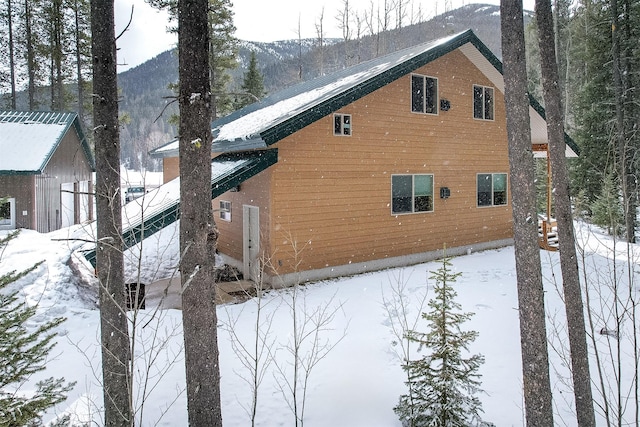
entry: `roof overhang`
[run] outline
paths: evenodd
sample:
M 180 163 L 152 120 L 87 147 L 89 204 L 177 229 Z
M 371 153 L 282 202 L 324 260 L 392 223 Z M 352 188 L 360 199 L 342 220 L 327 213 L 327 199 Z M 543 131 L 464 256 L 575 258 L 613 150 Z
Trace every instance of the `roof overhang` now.
M 179 177 L 140 197 L 122 207 L 123 229 L 123 249 L 128 249 L 174 222 L 180 218 L 180 204 Z M 224 153 L 212 159 L 211 196 L 212 200 L 276 163 L 278 158 L 277 149 L 234 153 Z M 85 253 L 85 258 L 95 267 L 96 253 L 95 248 Z
M 459 50 L 489 79 L 497 90 L 504 94 L 504 80 L 502 72 L 502 64 L 492 52 L 488 50 L 485 46 L 473 40 L 459 47 Z M 544 110 L 535 98 L 529 96 L 530 103 L 529 107 L 530 125 L 532 145 L 535 157 L 546 157 L 546 147 L 548 142 L 547 127 Z M 565 134 L 566 152 L 566 157 L 578 157 L 579 149 L 575 143 L 569 136 Z
M 261 150 L 267 148 L 266 142 L 260 136 L 256 136 L 248 139 L 240 139 L 232 141 L 220 141 L 212 143 L 212 152 L 217 153 L 230 153 L 254 150 Z M 178 157 L 179 153 L 179 142 L 177 138 L 149 152 L 149 155 L 153 158 Z

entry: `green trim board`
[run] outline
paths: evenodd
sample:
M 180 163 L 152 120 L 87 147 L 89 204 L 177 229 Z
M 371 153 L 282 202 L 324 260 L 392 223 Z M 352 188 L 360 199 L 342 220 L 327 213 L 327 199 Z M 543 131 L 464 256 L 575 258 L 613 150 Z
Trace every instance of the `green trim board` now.
M 482 42 L 470 29 L 460 33 L 405 49 L 305 82 L 284 89 L 212 123 L 213 152 L 245 151 L 251 149 L 260 149 L 272 145 L 318 120 L 453 51 L 471 45 L 501 77 L 503 69 L 502 63 Z M 172 141 L 151 152 L 154 157 L 177 157 L 177 142 Z M 544 111 L 538 102 L 531 98 L 531 107 L 544 118 Z M 567 143 L 572 150 L 576 151 L 576 145 L 567 136 Z
M 542 118 L 546 121 L 546 115 L 545 110 L 537 100 L 530 94 L 528 94 L 530 104 Z M 579 157 L 580 154 L 580 150 L 578 146 L 575 142 L 569 135 L 565 133 L 564 136 L 564 140 L 565 144 L 569 146 Z
M 212 176 L 211 183 L 211 198 L 213 199 L 219 196 L 276 163 L 278 158 L 277 149 L 268 149 L 270 150 L 222 154 L 212 159 L 212 169 L 218 164 L 229 162 L 235 162 L 230 168 L 222 169 L 220 173 Z M 180 217 L 180 204 L 179 193 L 173 199 L 163 204 L 159 210 L 152 211 L 148 217 L 141 218 L 140 216 L 124 229 L 122 234 L 123 244 L 123 250 L 129 249 L 167 226 L 177 221 Z M 85 257 L 95 268 L 96 256 L 96 249 L 85 252 Z

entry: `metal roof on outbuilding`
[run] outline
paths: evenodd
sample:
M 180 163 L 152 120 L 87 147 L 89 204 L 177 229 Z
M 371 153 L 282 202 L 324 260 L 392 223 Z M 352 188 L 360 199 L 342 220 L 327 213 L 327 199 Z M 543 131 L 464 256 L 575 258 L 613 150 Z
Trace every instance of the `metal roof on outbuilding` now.
M 95 170 L 94 159 L 83 132 L 77 113 L 45 112 L 0 111 L 0 163 L 0 175 L 29 175 L 42 173 L 54 153 L 68 131 L 73 128 L 78 136 L 84 153 L 92 170 Z

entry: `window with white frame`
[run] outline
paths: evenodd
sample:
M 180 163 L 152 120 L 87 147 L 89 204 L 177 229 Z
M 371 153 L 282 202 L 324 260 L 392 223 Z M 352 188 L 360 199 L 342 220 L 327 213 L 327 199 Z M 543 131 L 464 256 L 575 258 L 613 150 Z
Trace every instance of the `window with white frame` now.
M 479 207 L 490 206 L 498 206 L 507 204 L 507 173 L 482 173 L 477 175 L 477 204 Z
M 392 175 L 392 214 L 416 213 L 421 212 L 433 212 L 433 175 L 429 174 L 416 174 L 414 175 Z
M 475 119 L 486 120 L 494 120 L 494 88 L 478 85 L 473 85 L 473 114 Z
M 429 114 L 438 114 L 438 82 L 437 78 L 414 74 L 411 77 L 411 92 L 412 96 L 411 103 L 411 107 L 413 112 Z
M 220 215 L 220 219 L 226 221 L 231 221 L 231 202 L 229 201 L 220 201 L 220 210 L 219 208 Z
M 15 198 L 0 198 L 0 230 L 14 229 L 16 224 L 15 211 Z
M 334 135 L 339 136 L 350 136 L 352 131 L 351 126 L 351 114 L 340 114 L 336 113 L 334 116 Z

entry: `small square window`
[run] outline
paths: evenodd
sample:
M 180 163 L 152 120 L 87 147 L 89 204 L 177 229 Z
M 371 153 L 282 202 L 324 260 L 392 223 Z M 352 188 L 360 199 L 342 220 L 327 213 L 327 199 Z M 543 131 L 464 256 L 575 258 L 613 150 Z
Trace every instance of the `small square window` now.
M 438 114 L 438 108 L 439 104 L 438 97 L 438 81 L 436 78 L 419 75 L 411 75 L 411 91 L 412 95 L 411 106 L 413 112 L 429 114 Z
M 229 201 L 220 201 L 220 219 L 226 221 L 231 222 L 231 202 Z
M 473 88 L 473 115 L 475 119 L 486 120 L 494 120 L 494 89 L 491 87 L 487 87 L 478 85 L 474 85 Z
M 351 115 L 347 114 L 334 114 L 334 135 L 345 136 L 351 136 Z

